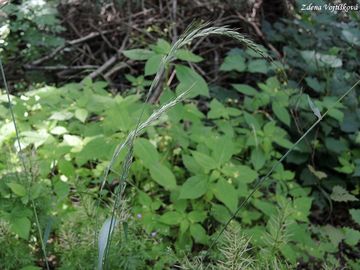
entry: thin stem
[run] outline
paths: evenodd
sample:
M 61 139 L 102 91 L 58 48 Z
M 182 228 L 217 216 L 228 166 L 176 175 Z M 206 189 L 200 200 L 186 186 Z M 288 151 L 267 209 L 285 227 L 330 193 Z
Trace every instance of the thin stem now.
M 9 106 L 9 108 L 16 135 L 16 139 L 18 146 L 18 153 L 17 153 L 21 162 L 25 174 L 28 178 L 29 179 L 26 166 L 25 159 L 22 154 L 22 149 L 20 141 L 19 131 L 16 122 L 12 104 L 10 94 L 2 62 L 1 58 L 0 60 L 0 66 L 3 82 L 5 88 Z M 30 189 L 32 181 L 32 177 L 31 177 L 29 182 L 28 189 L 28 193 L 29 197 L 33 210 L 36 224 L 39 236 L 41 247 L 46 266 L 46 269 L 49 270 L 50 269 L 47 258 L 45 245 L 43 241 L 41 228 L 40 223 L 38 217 L 36 206 L 34 201 L 30 194 Z
M 266 59 L 273 63 L 272 58 L 255 43 L 239 33 L 227 27 L 207 27 L 209 24 L 192 24 L 178 40 L 174 43 L 169 52 L 165 57 L 163 57 L 155 77 L 152 82 L 146 97 L 145 102 L 146 104 L 148 102 L 155 88 L 158 84 L 167 65 L 172 62 L 175 58 L 176 51 L 180 48 L 188 44 L 194 39 L 212 35 L 217 35 L 226 36 L 234 39 L 247 46 L 251 49 L 259 54 Z M 118 145 L 105 171 L 103 180 L 100 189 L 100 199 L 103 197 L 101 192 L 107 180 L 112 167 L 121 151 L 126 145 L 129 149 L 124 162 L 125 165 L 122 167 L 125 177 L 120 179 L 119 185 L 121 190 L 123 186 L 122 183 L 125 179 L 131 165 L 131 152 L 134 141 L 138 134 L 146 125 L 142 128 L 141 120 L 145 111 L 145 106 L 143 106 L 135 128 L 128 136 L 124 143 Z M 122 192 L 119 192 L 119 194 L 115 194 L 116 198 L 112 209 L 111 220 L 108 232 L 108 240 L 106 245 L 105 258 L 101 263 L 102 266 L 107 264 L 106 260 L 110 246 L 112 233 L 115 219 L 114 217 L 118 202 L 121 202 L 121 198 Z M 161 109 L 166 107 L 170 102 L 162 107 Z

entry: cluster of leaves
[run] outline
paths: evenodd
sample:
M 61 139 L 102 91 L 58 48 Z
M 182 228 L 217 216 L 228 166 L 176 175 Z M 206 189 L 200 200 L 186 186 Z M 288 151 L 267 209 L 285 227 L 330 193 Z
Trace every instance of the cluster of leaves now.
M 312 196 L 314 212 L 312 216 L 312 221 L 320 224 L 323 229 L 321 235 L 327 235 L 335 247 L 345 243 L 345 248 L 357 252 L 355 247 L 359 240 L 360 233 L 358 225 L 358 205 L 360 166 L 360 153 L 358 149 L 360 142 L 359 124 L 360 120 L 359 93 L 356 89 L 340 104 L 335 104 L 336 99 L 343 94 L 359 77 L 358 69 L 359 63 L 359 30 L 358 25 L 360 17 L 357 12 L 342 13 L 312 12 L 305 12 L 296 19 L 291 21 L 287 20 L 280 21 L 271 26 L 267 24 L 266 29 L 270 42 L 285 44 L 284 49 L 293 79 L 297 79 L 300 83 L 302 91 L 311 96 L 312 101 L 310 105 L 314 113 L 318 115 L 331 108 L 326 119 L 320 123 L 319 128 L 309 135 L 309 139 L 293 152 L 287 160 L 290 166 L 299 166 L 294 170 L 299 177 L 299 182 L 304 187 L 310 187 Z M 292 112 L 297 126 L 292 128 L 292 135 L 307 128 L 303 124 L 315 117 L 298 103 Z M 352 266 L 357 269 L 358 264 Z M 340 218 L 339 213 L 344 213 Z
M 61 25 L 58 16 L 58 12 L 56 7 L 59 1 L 42 1 L 16 1 L 9 1 L 1 10 L 0 20 L 1 24 L 0 31 L 0 54 L 4 62 L 17 63 L 16 68 L 21 68 L 21 64 L 27 63 L 39 58 L 51 50 L 59 46 L 64 44 L 64 40 L 59 35 L 64 29 Z

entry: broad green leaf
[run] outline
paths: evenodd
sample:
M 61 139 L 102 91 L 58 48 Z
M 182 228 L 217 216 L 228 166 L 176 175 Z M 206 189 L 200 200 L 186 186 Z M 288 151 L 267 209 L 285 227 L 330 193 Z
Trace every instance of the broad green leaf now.
M 134 152 L 135 156 L 139 158 L 144 164 L 145 166 L 149 168 L 153 164 L 158 162 L 160 157 L 158 152 L 154 145 L 149 142 L 149 140 L 142 138 L 137 138 L 134 144 Z
M 353 220 L 358 224 L 360 225 L 360 209 L 350 209 L 349 211 Z
M 342 60 L 339 58 L 333 55 L 328 55 L 319 53 L 315 53 L 315 51 L 301 51 L 301 55 L 306 62 L 313 65 L 322 67 L 326 67 L 337 68 L 342 66 Z
M 127 50 L 123 51 L 123 54 L 127 57 L 133 60 L 146 60 L 150 58 L 150 57 L 154 55 L 154 52 L 151 51 L 146 49 L 133 49 L 131 50 Z
M 146 61 L 145 68 L 145 76 L 153 75 L 157 73 L 158 70 L 161 63 L 163 56 L 161 55 L 157 55 L 157 54 L 152 56 Z
M 255 73 L 260 73 L 267 74 L 267 73 L 269 69 L 269 65 L 267 61 L 262 59 L 258 59 L 256 60 L 252 60 L 248 65 L 248 72 Z
M 206 218 L 207 216 L 207 212 L 205 211 L 200 211 L 197 210 L 190 212 L 188 215 L 189 220 L 193 223 L 199 222 L 203 222 Z
M 250 114 L 246 112 L 244 112 L 244 115 L 245 121 L 250 127 L 254 127 L 257 130 L 261 128 L 259 123 L 258 121 L 253 114 Z
M 343 121 L 344 117 L 344 113 L 338 109 L 334 108 L 329 108 L 328 113 L 328 115 L 337 120 L 341 123 Z
M 237 192 L 233 186 L 229 183 L 223 179 L 220 179 L 213 187 L 213 191 L 216 198 L 226 206 L 227 206 L 233 214 L 236 211 L 238 203 L 238 197 Z
M 167 41 L 163 39 L 159 38 L 161 39 L 158 39 L 156 45 L 152 45 L 150 46 L 155 52 L 159 54 L 163 54 L 164 55 L 169 53 L 171 49 L 171 44 Z
M 180 213 L 173 211 L 171 212 L 167 212 L 160 217 L 159 220 L 162 223 L 169 225 L 175 225 L 180 224 L 181 220 L 182 222 L 183 217 Z
M 277 211 L 276 208 L 273 203 L 270 203 L 270 202 L 258 199 L 256 199 L 252 202 L 254 206 L 267 216 L 270 217 L 276 215 Z
M 322 228 L 328 236 L 332 244 L 337 247 L 342 240 L 344 239 L 344 235 L 341 230 L 338 229 L 330 225 L 327 225 Z
M 20 237 L 26 240 L 29 238 L 30 228 L 31 228 L 31 224 L 30 220 L 26 217 L 14 217 L 16 218 L 11 218 L 10 223 L 11 231 L 16 234 Z
M 55 112 L 51 115 L 49 119 L 51 120 L 55 120 L 62 121 L 68 120 L 72 118 L 74 116 L 73 113 L 66 111 L 62 111 L 58 112 Z
M 182 160 L 185 166 L 185 168 L 194 174 L 200 174 L 205 171 L 204 170 L 202 167 L 198 166 L 198 165 L 195 160 L 192 156 L 182 154 Z
M 213 169 L 217 168 L 217 162 L 211 157 L 203 153 L 195 151 L 192 151 L 192 155 L 197 163 L 207 172 Z
M 288 139 L 281 137 L 274 137 L 273 139 L 275 143 L 279 144 L 278 145 L 283 147 L 289 149 L 292 147 L 293 147 L 293 143 L 288 140 Z
M 239 215 L 241 218 L 242 223 L 250 225 L 254 222 L 252 221 L 259 220 L 263 215 L 258 211 L 250 211 L 244 210 L 240 212 Z
M 86 109 L 78 108 L 80 109 L 76 109 L 75 113 L 75 117 L 83 123 L 85 122 L 88 116 L 88 111 Z
M 219 167 L 229 161 L 234 153 L 235 147 L 235 146 L 231 138 L 224 136 L 222 136 L 217 139 L 215 143 L 211 146 L 213 151 L 212 152 L 212 156 L 215 161 L 218 165 L 218 167 Z
M 30 189 L 30 195 L 31 199 L 35 199 L 39 197 L 42 193 L 43 195 L 43 185 L 40 183 L 36 183 L 32 185 Z
M 244 84 L 232 84 L 233 87 L 239 92 L 249 96 L 256 96 L 258 93 L 256 89 L 248 85 Z
M 78 165 L 82 165 L 86 163 L 87 161 L 92 160 L 109 160 L 114 149 L 113 145 L 112 145 L 106 141 L 106 140 L 103 136 L 99 136 L 95 138 L 86 143 L 81 150 L 81 151 L 76 154 L 75 159 Z
M 27 147 L 27 146 L 32 144 L 37 148 L 44 144 L 49 138 L 50 136 L 48 132 L 44 129 L 39 129 L 41 130 L 31 131 L 25 131 L 20 134 L 22 138 L 21 140 L 21 144 L 23 148 Z
M 187 97 L 192 98 L 201 95 L 207 97 L 209 97 L 209 90 L 208 86 L 206 82 L 197 72 L 186 66 L 182 65 L 176 65 L 175 67 L 177 79 L 178 79 L 180 83 L 177 87 L 176 89 L 176 93 L 178 94 L 182 93 L 191 89 L 191 90 L 187 96 Z
M 284 106 L 277 102 L 273 102 L 272 105 L 272 109 L 277 118 L 282 122 L 288 126 L 290 126 L 290 120 L 291 122 L 290 116 L 287 110 Z
M 199 176 L 195 176 L 191 177 L 181 186 L 179 199 L 195 199 L 200 197 L 206 193 L 208 188 L 208 181 L 206 176 L 205 176 L 197 175 Z
M 310 213 L 310 211 L 312 203 L 312 198 L 306 197 L 301 197 L 303 198 L 298 198 L 294 199 L 293 206 L 295 211 L 294 211 L 293 215 L 296 220 L 307 222 L 308 220 L 308 218 L 307 218 Z
M 342 32 L 341 33 L 343 38 L 348 42 L 354 45 L 359 46 L 360 46 L 360 30 L 356 28 L 351 28 L 348 26 L 347 25 L 346 29 L 342 30 Z
M 347 133 L 353 133 L 358 131 L 360 127 L 360 123 L 359 118 L 357 115 L 358 114 L 353 112 L 355 111 L 347 110 L 344 113 L 344 118 L 341 124 L 341 130 Z
M 218 204 L 213 204 L 211 210 L 211 214 L 215 219 L 216 220 L 221 223 L 224 224 L 231 218 L 231 215 L 229 211 L 225 206 Z
M 7 185 L 11 190 L 12 192 L 18 196 L 22 197 L 26 195 L 26 190 L 24 186 L 20 184 L 12 182 L 13 183 L 8 183 Z
M 275 179 L 284 181 L 293 180 L 295 176 L 295 173 L 291 171 L 287 170 L 284 170 L 283 166 L 281 165 L 276 168 L 275 173 L 272 174 L 273 178 Z
M 74 135 L 65 134 L 63 137 L 63 143 L 70 146 L 74 147 L 81 146 L 83 145 L 83 141 L 82 141 L 81 137 Z
M 196 62 L 194 63 L 200 62 L 204 59 L 203 58 L 197 55 L 186 49 L 180 49 L 176 51 L 176 57 L 180 60 L 192 62 Z
M 229 116 L 227 111 L 226 110 L 225 106 L 216 99 L 215 98 L 209 103 L 210 110 L 207 115 L 209 119 L 215 119 L 223 117 L 223 118 L 227 119 Z
M 228 177 L 236 179 L 238 182 L 244 184 L 253 182 L 257 177 L 258 176 L 256 172 L 249 167 L 244 165 L 236 165 L 229 163 L 227 163 L 221 168 L 221 172 Z
M 68 131 L 65 127 L 61 126 L 57 126 L 53 128 L 50 131 L 51 134 L 56 135 L 62 135 L 68 133 Z
M 196 223 L 197 224 L 191 224 L 190 227 L 190 231 L 191 235 L 194 239 L 196 243 L 200 243 L 206 245 L 209 243 L 208 235 L 207 234 L 205 230 L 200 224 Z
M 231 54 L 227 56 L 226 56 L 224 60 L 224 63 L 220 66 L 220 70 L 223 71 L 230 71 L 234 70 L 240 72 L 242 72 L 246 70 L 245 60 L 243 56 L 239 54 Z
M 350 194 L 347 190 L 342 187 L 337 185 L 333 187 L 332 193 L 330 196 L 332 200 L 339 202 L 357 201 L 359 200 L 354 196 L 355 195 Z
M 103 122 L 103 126 L 108 129 L 112 131 L 116 131 L 120 130 L 125 131 L 130 131 L 135 123 L 134 124 L 134 120 L 130 114 L 131 110 L 129 107 L 122 106 L 120 105 L 121 106 L 112 107 L 105 111 L 106 116 Z
M 68 184 L 62 181 L 57 181 L 54 185 L 54 190 L 58 197 L 59 196 L 60 198 L 64 198 L 69 194 L 70 188 Z
M 156 163 L 150 166 L 150 172 L 151 176 L 153 179 L 155 181 L 160 185 L 167 189 L 171 190 L 175 188 L 176 188 L 176 181 L 175 177 L 170 169 L 160 163 Z
M 344 229 L 345 233 L 345 241 L 348 245 L 353 246 L 357 245 L 357 244 L 360 240 L 360 231 L 352 229 L 352 228 L 345 227 Z
M 306 77 L 305 80 L 308 86 L 318 93 L 322 93 L 325 89 L 325 84 L 321 82 L 320 83 L 316 77 Z
M 188 229 L 190 225 L 190 221 L 189 223 L 188 219 L 183 219 L 181 222 L 179 228 L 180 226 L 179 230 L 180 234 L 184 234 Z
M 340 154 L 345 152 L 348 148 L 348 140 L 347 142 L 344 138 L 340 137 L 340 140 L 338 140 L 332 137 L 328 137 L 326 138 L 325 139 L 325 145 L 328 150 L 335 153 Z
M 265 164 L 266 160 L 265 153 L 258 147 L 257 147 L 253 149 L 251 153 L 251 161 L 255 169 L 256 170 L 260 170 Z

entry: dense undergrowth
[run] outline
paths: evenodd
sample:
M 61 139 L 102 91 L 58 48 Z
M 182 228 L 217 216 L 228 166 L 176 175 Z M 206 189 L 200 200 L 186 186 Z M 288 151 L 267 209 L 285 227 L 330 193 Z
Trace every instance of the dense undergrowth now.
M 94 235 L 111 211 L 121 178 L 122 161 L 126 159 L 123 152 L 114 165 L 99 198 L 99 188 L 116 146 L 127 138 L 129 132 L 135 129 L 145 105 L 143 119 L 183 91 L 192 87 L 187 99 L 164 114 L 134 141 L 134 157 L 117 217 L 121 224 L 115 228 L 112 243 L 107 259 L 109 269 L 278 269 L 355 269 L 359 269 L 360 212 L 358 208 L 360 165 L 360 126 L 359 89 L 355 88 L 341 103 L 336 102 L 359 78 L 359 13 L 352 13 L 340 21 L 338 15 L 305 13 L 293 20 L 284 20 L 264 27 L 270 42 L 283 46 L 286 78 L 277 63 L 271 64 L 251 50 L 241 47 L 230 50 L 224 57 L 219 71 L 227 78 L 225 82 L 208 84 L 194 66 L 204 59 L 186 48 L 176 53 L 177 61 L 166 66 L 159 105 L 144 104 L 143 99 L 162 58 L 172 49 L 170 43 L 161 38 L 147 48 L 125 50 L 124 55 L 130 59 L 144 63 L 144 70 L 125 75 L 133 87 L 123 93 L 114 95 L 109 92 L 107 83 L 86 78 L 81 83 L 72 83 L 59 87 L 52 86 L 36 87 L 12 97 L 13 109 L 18 127 L 26 175 L 16 154 L 15 132 L 5 91 L 0 94 L 0 144 L 2 152 L 0 159 L 0 245 L 7 247 L 0 250 L 0 269 L 38 269 L 45 266 L 33 210 L 34 201 L 50 267 L 58 269 L 94 269 L 98 264 L 98 240 Z M 211 250 L 203 256 L 219 232 L 258 182 L 293 144 L 328 109 L 327 116 L 291 153 L 255 193 Z

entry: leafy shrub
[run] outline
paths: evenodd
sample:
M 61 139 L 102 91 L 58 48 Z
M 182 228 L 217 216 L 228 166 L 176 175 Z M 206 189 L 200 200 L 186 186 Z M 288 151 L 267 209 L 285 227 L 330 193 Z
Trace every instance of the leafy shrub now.
M 302 41 L 309 33 L 320 33 L 323 21 L 310 24 L 314 18 L 305 17 L 298 24 L 304 24 L 303 35 L 294 34 L 294 26 L 277 26 L 294 45 L 294 61 L 289 61 L 289 71 L 300 77 L 305 74 L 304 88 L 309 95 L 302 94 L 294 80 L 287 82 L 277 74 L 278 70 L 248 50 L 234 49 L 227 54 L 220 70 L 231 75 L 231 82 L 221 94 L 188 64 L 201 62 L 202 58 L 186 49 L 176 53 L 177 63 L 166 66 L 167 75 L 175 69 L 177 82 L 175 93 L 166 86 L 160 98 L 160 107 L 196 82 L 190 96 L 195 99 L 179 104 L 154 123 L 134 144 L 134 161 L 128 178 L 126 195 L 131 201 L 132 215 L 138 217 L 131 227 L 132 238 L 124 242 L 124 237 L 117 231 L 115 238 L 123 258 L 110 250 L 109 262 L 139 269 L 151 266 L 160 269 L 175 263 L 172 257 L 164 255 L 167 246 L 171 247 L 179 258 L 185 252 L 195 253 L 209 247 L 220 229 L 237 210 L 240 204 L 249 194 L 262 176 L 266 175 L 286 151 L 293 147 L 292 143 L 324 112 L 329 108 L 328 117 L 287 158 L 284 163 L 276 168 L 261 188 L 255 192 L 247 207 L 235 216 L 242 226 L 241 243 L 251 245 L 258 253 L 261 260 L 260 269 L 275 267 L 287 269 L 294 266 L 314 267 L 325 262 L 329 267 L 339 265 L 335 255 L 356 269 L 357 263 L 338 247 L 343 244 L 348 252 L 357 252 L 359 239 L 359 215 L 355 204 L 358 187 L 359 152 L 354 146 L 358 145 L 359 129 L 357 123 L 358 97 L 354 91 L 346 106 L 335 102 L 356 76 L 354 67 L 342 69 L 343 63 L 352 61 L 350 55 L 357 55 L 356 50 L 343 51 L 344 59 L 339 58 L 340 44 L 337 39 L 320 43 L 322 50 L 304 51 Z M 36 183 L 44 193 L 35 197 L 42 221 L 49 216 L 56 222 L 52 225 L 54 236 L 60 235 L 60 239 L 50 251 L 60 258 L 60 267 L 78 269 L 91 267 L 89 256 L 95 256 L 95 249 L 90 247 L 91 239 L 89 231 L 96 226 L 93 215 L 86 212 L 86 202 L 97 199 L 97 187 L 102 183 L 103 172 L 108 165 L 117 144 L 126 140 L 127 134 L 135 128 L 143 107 L 139 94 L 111 96 L 106 90 L 107 84 L 86 79 L 79 84 L 68 84 L 60 88 L 46 86 L 26 93 L 19 98 L 13 96 L 15 116 L 18 122 L 23 147 L 36 153 Z M 12 233 L 28 241 L 34 220 L 23 179 L 1 170 L 1 217 L 9 222 Z M 126 76 L 138 92 L 146 89 L 162 58 L 170 49 L 170 44 L 164 40 L 159 40 L 147 49 L 133 49 L 123 53 L 129 58 L 145 62 L 144 75 Z M 12 148 L 14 131 L 9 120 L 5 98 L 0 97 L 0 146 L 4 149 Z M 115 187 L 119 183 L 121 163 L 126 157 L 122 154 L 110 173 L 102 195 L 101 207 L 111 205 Z M 317 212 L 328 212 L 330 219 L 345 203 L 353 209 L 346 211 L 345 226 L 329 224 Z M 232 246 L 234 252 L 211 254 L 225 267 L 229 256 L 239 252 L 241 260 L 248 258 L 250 263 L 253 257 Z M 26 221 L 17 231 L 10 204 L 19 206 Z M 257 74 L 258 81 L 241 81 L 243 74 Z M 85 212 L 74 206 L 79 197 Z M 349 33 L 341 34 L 347 42 L 357 42 L 349 37 Z M 153 105 L 145 105 L 145 117 L 149 115 Z M 155 237 L 148 242 L 140 240 L 142 235 Z M 1 159 L 1 167 L 5 169 L 8 159 Z M 274 31 L 274 42 L 282 40 Z
M 1 23 L 0 34 L 0 54 L 4 63 L 12 63 L 8 72 L 22 78 L 25 76 L 21 72 L 23 65 L 41 57 L 49 51 L 59 46 L 64 44 L 64 39 L 59 35 L 64 29 L 60 24 L 58 17 L 57 5 L 59 1 L 9 1 L 1 10 L 2 12 L 0 18 Z M 42 82 L 48 79 L 40 73 L 28 73 L 31 77 L 31 81 L 35 81 Z M 19 82 L 18 87 L 23 90 L 23 86 Z

